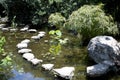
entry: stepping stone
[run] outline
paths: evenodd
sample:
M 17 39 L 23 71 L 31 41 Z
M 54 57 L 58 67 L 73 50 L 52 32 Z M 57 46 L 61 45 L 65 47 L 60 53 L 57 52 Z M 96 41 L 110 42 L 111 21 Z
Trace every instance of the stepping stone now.
M 24 43 L 19 43 L 15 46 L 20 49 L 23 48 L 27 48 L 28 46 L 28 44 Z
M 38 40 L 41 38 L 38 36 L 32 36 L 31 39 Z
M 42 68 L 46 69 L 44 70 L 49 70 L 49 71 L 53 68 L 54 64 L 42 64 Z
M 46 35 L 44 34 L 39 34 L 36 36 L 43 37 Z
M 38 31 L 35 29 L 29 29 L 28 32 L 35 33 Z
M 71 80 L 74 75 L 75 68 L 73 67 L 64 67 L 57 69 L 53 69 L 54 74 L 56 74 L 56 75 L 66 79 L 70 79 Z
M 37 33 L 41 34 L 45 34 L 47 33 L 43 31 L 41 31 Z
M 17 53 L 29 53 L 33 51 L 30 49 L 22 49 L 17 51 L 19 52 Z
M 30 53 L 25 53 L 25 55 L 24 53 L 22 57 L 26 59 L 28 61 L 32 61 L 30 60 L 34 59 L 34 54 Z
M 29 61 L 34 65 L 36 65 L 44 61 L 36 58 L 33 59 Z
M 31 41 L 28 39 L 24 39 L 26 40 L 21 41 L 21 43 L 25 43 L 27 44 Z
M 27 31 L 29 28 L 29 26 L 27 25 L 23 28 L 19 30 L 22 31 Z
M 0 24 L 0 29 L 5 27 L 7 25 L 5 24 Z
M 14 32 L 18 30 L 19 29 L 10 29 L 11 32 Z
M 5 31 L 9 31 L 9 28 L 3 28 L 0 30 Z

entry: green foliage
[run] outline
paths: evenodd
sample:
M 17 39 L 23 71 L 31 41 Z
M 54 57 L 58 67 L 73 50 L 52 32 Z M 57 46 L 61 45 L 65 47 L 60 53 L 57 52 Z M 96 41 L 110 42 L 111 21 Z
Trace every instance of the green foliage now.
M 51 13 L 53 13 L 58 12 L 62 14 L 63 16 L 68 17 L 69 14 L 71 14 L 71 12 L 79 7 L 80 6 L 76 6 L 79 5 L 80 1 L 78 0 L 79 1 L 72 0 L 66 1 L 68 0 L 1 0 L 0 3 L 1 4 L 5 7 L 7 16 L 8 16 L 10 21 L 12 20 L 15 15 L 16 15 L 16 22 L 23 23 L 29 23 L 29 24 L 31 23 L 35 25 L 47 23 L 48 22 L 48 18 Z
M 17 23 L 15 23 L 15 20 L 16 16 L 14 16 L 12 20 L 11 26 L 12 28 L 16 28 L 17 27 Z
M 67 43 L 68 38 L 67 40 L 67 38 L 63 39 L 62 38 L 62 32 L 59 30 L 52 30 L 48 32 L 50 33 L 49 34 L 51 38 L 50 44 L 51 44 L 49 51 L 51 53 L 55 55 L 58 55 L 61 51 L 61 45 L 62 45 L 66 43 Z
M 4 52 L 4 48 L 3 47 L 5 43 L 6 42 L 5 37 L 1 37 L 0 40 L 0 54 L 3 54 Z
M 85 5 L 83 6 L 79 9 L 73 12 L 69 17 L 69 18 L 64 25 L 65 28 L 69 30 L 74 30 L 81 34 L 82 35 L 82 39 L 83 41 L 87 39 L 89 39 L 93 37 L 98 35 L 111 34 L 115 35 L 119 32 L 118 31 L 117 27 L 113 21 L 112 17 L 111 16 L 107 16 L 101 8 L 101 5 L 96 6 L 94 5 Z
M 49 34 L 52 36 L 50 37 L 54 39 L 57 40 L 55 39 L 59 40 L 62 36 L 62 32 L 59 30 L 52 30 L 48 32 L 50 33 Z
M 8 72 L 11 67 L 12 63 L 12 58 L 11 60 L 10 55 L 6 55 L 5 57 L 5 55 L 3 56 L 4 51 L 4 47 L 3 49 L 5 42 L 6 42 L 5 37 L 1 37 L 0 40 L 0 72 L 4 73 L 3 74 L 7 73 L 7 70 Z
M 52 25 L 57 27 L 60 28 L 64 25 L 62 24 L 67 20 L 60 14 L 62 13 L 54 13 L 50 15 L 48 19 L 48 22 Z

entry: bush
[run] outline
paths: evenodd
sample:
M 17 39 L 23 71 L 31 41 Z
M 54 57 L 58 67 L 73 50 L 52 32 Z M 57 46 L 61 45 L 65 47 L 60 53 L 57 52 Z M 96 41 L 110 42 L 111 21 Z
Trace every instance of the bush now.
M 94 6 L 96 5 L 85 5 L 83 6 L 79 9 L 73 12 L 69 17 L 69 18 L 64 25 L 65 28 L 69 30 L 74 30 L 81 34 L 82 35 L 82 39 L 83 41 L 87 39 L 89 39 L 93 37 L 98 35 L 111 34 L 116 35 L 118 32 L 117 25 L 115 25 L 111 16 L 107 16 L 101 8 L 102 8 L 102 5 Z
M 48 20 L 49 24 L 53 25 L 51 26 L 56 26 L 57 28 L 61 28 L 66 20 L 61 14 L 62 13 L 54 13 L 50 15 Z

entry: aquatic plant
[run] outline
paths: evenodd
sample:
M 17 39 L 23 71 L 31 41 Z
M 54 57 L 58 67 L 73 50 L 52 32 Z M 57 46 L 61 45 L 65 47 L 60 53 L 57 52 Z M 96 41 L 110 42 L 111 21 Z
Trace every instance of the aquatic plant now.
M 4 52 L 4 48 L 3 47 L 5 43 L 6 42 L 5 37 L 0 37 L 0 54 L 3 54 Z
M 12 28 L 16 28 L 18 24 L 16 23 L 15 22 L 16 16 L 14 16 L 12 20 L 11 25 Z
M 110 34 L 114 35 L 118 34 L 118 30 L 117 26 L 114 22 L 112 17 L 111 16 L 107 16 L 102 9 L 102 5 L 85 5 L 83 6 L 77 10 L 72 13 L 69 17 L 65 24 L 64 23 L 64 27 L 68 30 L 74 30 L 79 33 L 82 37 L 82 41 L 86 41 L 84 40 L 89 39 L 95 36 L 100 35 L 110 35 Z
M 52 30 L 48 32 L 50 33 L 49 34 L 51 38 L 50 44 L 51 44 L 49 51 L 51 53 L 57 55 L 61 52 L 61 45 L 65 44 L 65 42 L 66 44 L 68 39 L 67 38 L 63 39 L 62 38 L 62 32 L 59 30 Z
M 4 48 L 5 41 L 6 43 L 5 37 L 0 37 L 0 73 L 4 74 L 4 75 L 8 74 L 8 73 L 12 66 L 12 59 L 10 58 L 10 54 L 6 54 L 4 55 L 5 52 L 3 46 Z

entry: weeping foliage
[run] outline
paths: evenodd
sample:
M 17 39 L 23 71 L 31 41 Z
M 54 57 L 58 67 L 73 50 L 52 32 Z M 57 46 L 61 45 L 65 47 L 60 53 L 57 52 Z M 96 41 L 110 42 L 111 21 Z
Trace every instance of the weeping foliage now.
M 93 37 L 98 35 L 111 34 L 116 35 L 118 33 L 118 29 L 116 24 L 114 23 L 112 18 L 111 16 L 107 16 L 101 8 L 102 8 L 102 5 L 94 6 L 96 5 L 84 5 L 84 6 L 73 12 L 69 17 L 69 18 L 64 25 L 65 28 L 69 30 L 74 30 L 81 34 L 82 35 L 82 39 L 84 40 L 89 39 Z

